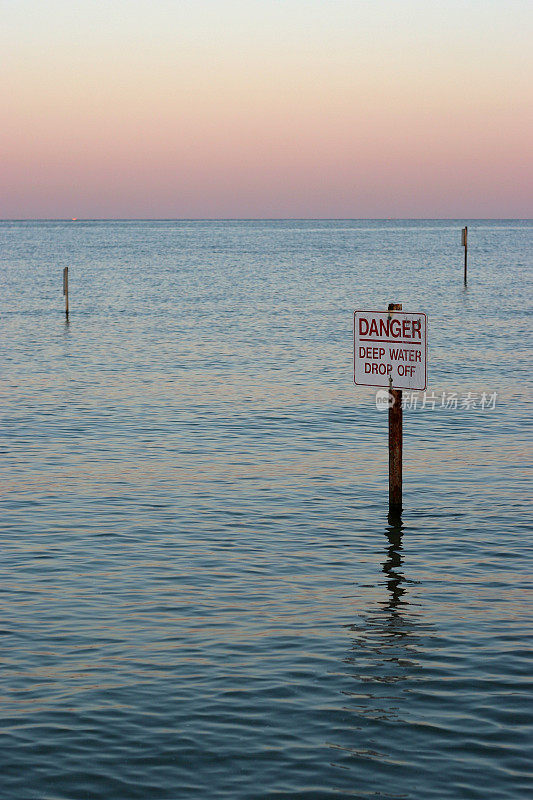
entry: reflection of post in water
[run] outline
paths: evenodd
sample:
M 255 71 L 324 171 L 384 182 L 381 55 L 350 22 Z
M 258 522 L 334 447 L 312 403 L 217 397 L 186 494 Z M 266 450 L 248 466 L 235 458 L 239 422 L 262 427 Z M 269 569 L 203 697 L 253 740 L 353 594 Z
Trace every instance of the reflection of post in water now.
M 408 717 L 407 696 L 404 692 L 417 667 L 417 627 L 409 614 L 405 588 L 408 581 L 401 571 L 403 560 L 402 547 L 403 525 L 399 514 L 388 517 L 388 523 L 383 531 L 386 537 L 385 554 L 381 572 L 376 571 L 376 581 L 372 585 L 373 590 L 379 587 L 380 600 L 372 603 L 368 610 L 358 622 L 349 626 L 352 640 L 349 654 L 344 660 L 350 667 L 349 673 L 355 683 L 345 694 L 353 694 L 352 708 L 357 717 L 354 723 L 357 745 L 352 747 L 356 754 L 366 758 L 371 754 L 375 762 L 392 763 L 391 759 L 398 759 L 398 743 L 395 732 L 397 724 L 405 724 Z M 383 599 L 383 572 L 386 577 L 387 596 Z
M 362 793 L 374 796 L 376 776 L 382 769 L 384 779 L 398 790 L 394 797 L 408 797 L 402 792 L 403 784 L 394 783 L 403 773 L 404 765 L 418 763 L 412 744 L 401 735 L 408 734 L 412 739 L 413 707 L 413 695 L 409 692 L 423 677 L 424 652 L 431 634 L 418 617 L 410 613 L 406 587 L 411 581 L 403 575 L 403 526 L 400 515 L 388 518 L 388 524 L 383 531 L 386 537 L 384 544 L 385 556 L 381 573 L 376 563 L 375 581 L 371 585 L 373 591 L 372 602 L 366 613 L 361 614 L 357 622 L 349 626 L 351 642 L 349 653 L 345 656 L 346 674 L 351 680 L 343 690 L 343 696 L 351 699 L 343 708 L 353 714 L 346 717 L 347 746 L 342 747 L 358 758 L 358 764 L 370 764 L 366 774 L 362 771 L 360 786 Z M 383 573 L 385 576 L 387 591 L 383 599 Z M 374 601 L 379 587 L 379 602 Z
M 392 610 L 396 609 L 401 602 L 401 598 L 405 591 L 402 585 L 404 581 L 404 577 L 401 573 L 396 571 L 402 565 L 403 561 L 401 554 L 402 548 L 402 544 L 403 524 L 400 516 L 396 514 L 389 514 L 388 521 L 388 525 L 385 531 L 389 542 L 389 546 L 387 550 L 387 559 L 383 564 L 383 572 L 388 576 L 387 587 L 390 594 L 390 598 L 388 604 L 388 608 Z

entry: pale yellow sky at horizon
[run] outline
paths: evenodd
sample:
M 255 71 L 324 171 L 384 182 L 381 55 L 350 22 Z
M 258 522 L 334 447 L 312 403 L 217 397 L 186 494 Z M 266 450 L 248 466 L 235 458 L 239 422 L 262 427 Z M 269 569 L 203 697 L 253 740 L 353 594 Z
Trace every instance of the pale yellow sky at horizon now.
M 531 216 L 533 209 L 531 142 L 533 138 L 532 69 L 533 5 L 523 2 L 434 2 L 363 2 L 296 0 L 206 0 L 148 3 L 143 0 L 95 2 L 22 1 L 0 5 L 3 22 L 0 33 L 4 78 L 4 121 L 0 129 L 3 169 L 0 216 L 4 218 L 47 217 L 228 217 Z

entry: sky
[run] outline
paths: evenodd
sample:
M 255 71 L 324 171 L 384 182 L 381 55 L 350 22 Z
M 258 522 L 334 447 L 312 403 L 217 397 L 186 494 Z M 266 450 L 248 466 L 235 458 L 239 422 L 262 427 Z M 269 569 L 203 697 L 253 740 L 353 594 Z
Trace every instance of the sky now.
M 0 128 L 0 218 L 428 218 L 533 217 L 533 2 L 527 0 L 149 0 L 0 0 L 1 123 Z

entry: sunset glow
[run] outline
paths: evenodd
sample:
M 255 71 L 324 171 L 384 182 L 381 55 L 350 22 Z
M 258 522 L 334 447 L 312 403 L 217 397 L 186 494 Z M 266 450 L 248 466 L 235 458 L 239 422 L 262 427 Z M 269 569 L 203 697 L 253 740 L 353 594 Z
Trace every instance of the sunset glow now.
M 0 39 L 3 55 L 4 117 L 0 132 L 3 172 L 0 214 L 3 218 L 50 217 L 434 217 L 531 217 L 533 116 L 531 97 L 533 6 L 528 2 L 384 2 L 235 0 L 68 2 L 23 1 L 3 5 Z

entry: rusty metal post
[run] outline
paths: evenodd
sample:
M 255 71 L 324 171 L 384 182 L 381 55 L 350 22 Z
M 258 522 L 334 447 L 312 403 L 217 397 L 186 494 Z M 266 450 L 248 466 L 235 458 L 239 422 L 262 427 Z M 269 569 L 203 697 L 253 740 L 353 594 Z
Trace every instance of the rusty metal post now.
M 65 267 L 63 271 L 63 294 L 65 297 L 65 312 L 67 320 L 69 316 L 69 307 L 68 284 L 68 267 Z
M 389 514 L 396 517 L 402 513 L 402 466 L 403 432 L 402 391 L 392 388 L 392 378 L 390 378 L 389 395 L 389 415 L 388 419 L 389 427 Z M 388 307 L 389 312 L 402 310 L 402 304 L 391 303 Z

